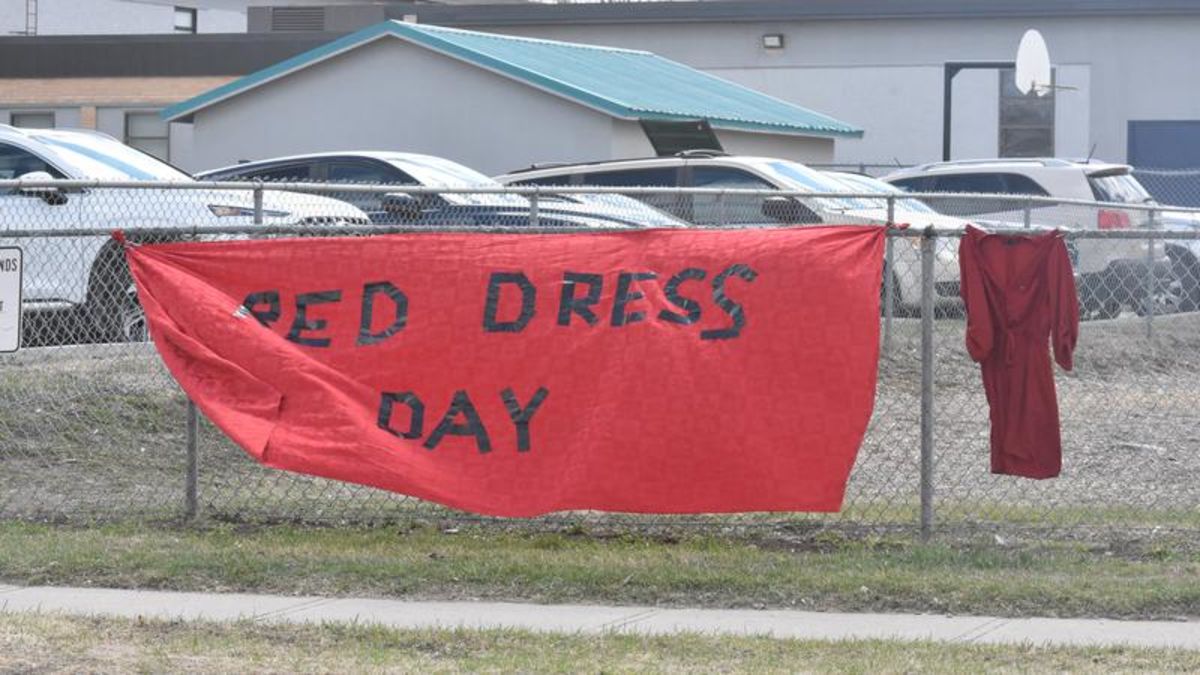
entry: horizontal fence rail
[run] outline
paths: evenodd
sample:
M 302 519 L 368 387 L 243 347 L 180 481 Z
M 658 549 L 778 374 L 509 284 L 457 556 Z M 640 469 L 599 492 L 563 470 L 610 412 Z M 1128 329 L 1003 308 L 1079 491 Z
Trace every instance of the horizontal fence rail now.
M 1004 532 L 1071 538 L 1200 535 L 1200 209 L 1154 204 L 1106 203 L 1004 195 L 589 187 L 431 187 L 296 183 L 210 182 L 176 183 L 0 180 L 0 244 L 24 250 L 25 280 L 21 351 L 0 356 L 0 519 L 98 520 L 202 518 L 335 524 L 427 520 L 512 525 L 518 521 L 475 517 L 383 491 L 266 469 L 252 461 L 198 414 L 166 372 L 149 341 L 120 251 L 109 235 L 119 228 L 131 242 L 449 232 L 554 234 L 663 227 L 744 228 L 803 223 L 889 225 L 880 295 L 881 352 L 875 409 L 840 513 L 666 516 L 572 513 L 519 522 L 535 528 L 585 523 L 599 527 L 712 528 L 763 526 L 811 530 L 896 531 L 928 536 Z M 1074 371 L 1056 371 L 1064 451 L 1064 475 L 1046 482 L 990 474 L 988 411 L 977 366 L 965 352 L 957 241 L 969 222 L 997 232 L 1061 231 L 1069 246 L 1083 318 Z

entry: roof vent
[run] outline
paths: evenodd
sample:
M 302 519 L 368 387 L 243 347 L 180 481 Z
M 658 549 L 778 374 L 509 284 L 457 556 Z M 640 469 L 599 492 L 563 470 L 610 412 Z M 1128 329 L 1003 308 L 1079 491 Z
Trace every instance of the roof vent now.
M 272 7 L 270 15 L 270 32 L 320 32 L 325 30 L 325 7 Z

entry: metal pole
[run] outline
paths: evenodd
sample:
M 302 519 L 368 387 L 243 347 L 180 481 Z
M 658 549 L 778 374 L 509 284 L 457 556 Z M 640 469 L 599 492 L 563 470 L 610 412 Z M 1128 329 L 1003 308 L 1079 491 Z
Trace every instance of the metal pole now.
M 936 240 L 930 227 L 921 240 L 921 329 L 921 451 L 920 478 L 921 507 L 920 524 L 921 537 L 924 541 L 931 536 L 933 524 L 933 470 L 934 456 L 933 452 L 934 394 L 933 369 L 934 347 L 933 343 L 934 313 L 934 269 Z
M 530 202 L 529 223 L 531 227 L 537 227 L 540 221 L 539 206 L 538 192 L 536 191 L 528 196 Z
M 1146 282 L 1145 305 L 1146 336 L 1148 339 L 1153 337 L 1153 322 L 1155 311 L 1155 296 L 1157 284 L 1157 276 L 1155 270 L 1155 241 L 1152 237 L 1148 239 L 1146 265 Z M 1155 229 L 1155 213 L 1152 209 L 1149 213 L 1148 229 Z
M 186 423 L 186 469 L 185 492 L 185 519 L 190 520 L 196 519 L 198 512 L 198 410 L 194 402 L 189 399 L 187 404 Z
M 891 354 L 892 340 L 895 290 L 894 285 L 894 237 L 885 236 L 885 257 L 883 287 L 884 305 L 883 309 L 884 319 L 883 351 L 885 355 Z M 895 201 L 894 196 L 890 195 L 887 198 L 887 227 L 894 225 Z
M 263 224 L 263 196 L 264 192 L 261 183 L 255 186 L 253 193 L 253 205 L 254 211 L 253 220 L 254 224 L 259 225 Z
M 950 64 L 944 64 L 943 100 L 943 127 L 942 150 L 942 160 L 948 162 L 951 158 L 951 134 L 952 112 L 952 85 L 954 76 L 958 73 L 958 68 Z
M 1031 222 L 1032 200 L 1026 199 L 1023 212 L 1023 225 L 1025 229 L 1031 228 Z

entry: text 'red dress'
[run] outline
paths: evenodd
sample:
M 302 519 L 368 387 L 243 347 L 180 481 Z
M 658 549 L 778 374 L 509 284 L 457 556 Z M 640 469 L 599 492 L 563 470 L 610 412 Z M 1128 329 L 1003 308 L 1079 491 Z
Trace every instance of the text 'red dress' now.
M 1026 235 L 991 234 L 969 225 L 959 247 L 961 294 L 967 314 L 966 344 L 970 357 L 981 364 L 982 378 L 990 409 L 992 473 L 1047 479 L 1058 475 L 1061 468 L 1061 442 L 1055 386 L 1047 341 L 1052 344 L 1055 361 L 1066 370 L 1071 370 L 1078 335 L 1079 311 L 1072 268 L 1063 237 L 1059 232 Z

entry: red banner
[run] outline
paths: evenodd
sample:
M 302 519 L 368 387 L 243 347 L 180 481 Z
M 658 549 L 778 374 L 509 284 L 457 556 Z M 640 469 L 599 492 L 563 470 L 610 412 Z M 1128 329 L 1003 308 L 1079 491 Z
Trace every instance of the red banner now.
M 573 509 L 665 513 L 837 510 L 871 412 L 876 380 L 883 229 L 873 227 L 808 227 L 733 231 L 672 230 L 566 234 L 422 234 L 130 246 L 127 257 L 158 349 L 174 377 L 207 416 L 255 459 L 272 467 L 369 485 L 484 514 L 520 517 Z

